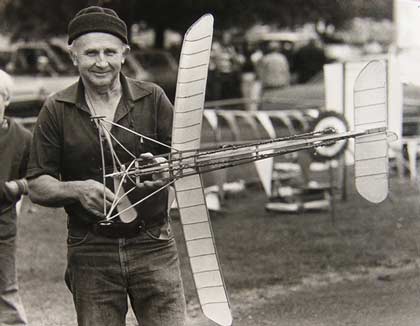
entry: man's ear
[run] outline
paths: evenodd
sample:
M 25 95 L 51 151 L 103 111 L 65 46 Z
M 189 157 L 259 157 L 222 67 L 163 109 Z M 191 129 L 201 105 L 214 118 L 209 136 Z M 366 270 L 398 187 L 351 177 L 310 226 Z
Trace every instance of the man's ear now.
M 123 54 L 122 63 L 123 65 L 124 63 L 126 58 L 130 51 L 130 47 L 127 45 L 125 45 L 123 51 L 122 56 Z
M 70 52 L 70 55 L 74 66 L 77 66 L 78 64 L 77 60 L 77 56 L 72 52 Z
M 77 66 L 77 57 L 75 53 L 74 54 L 73 44 L 68 48 L 69 54 L 70 56 L 74 66 Z

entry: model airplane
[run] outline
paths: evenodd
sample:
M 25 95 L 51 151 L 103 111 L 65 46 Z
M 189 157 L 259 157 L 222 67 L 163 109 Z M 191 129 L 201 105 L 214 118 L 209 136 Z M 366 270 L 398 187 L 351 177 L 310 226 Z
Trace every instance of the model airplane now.
M 388 191 L 388 139 L 392 133 L 387 131 L 386 77 L 385 68 L 382 62 L 376 61 L 369 63 L 360 74 L 354 87 L 355 119 L 354 130 L 338 133 L 329 127 L 331 121 L 320 125 L 321 129 L 305 134 L 250 143 L 227 146 L 209 149 L 200 149 L 201 132 L 207 74 L 212 41 L 213 19 L 212 15 L 205 15 L 192 25 L 185 35 L 181 52 L 173 119 L 172 144 L 169 146 L 100 117 L 92 117 L 100 126 L 108 123 L 133 133 L 145 140 L 154 142 L 166 147 L 170 150 L 169 154 L 157 157 L 146 165 L 143 158 L 135 158 L 128 164 L 121 164 L 112 147 L 114 143 L 119 144 L 118 140 L 105 128 L 101 128 L 105 134 L 112 152 L 114 169 L 112 173 L 104 173 L 104 185 L 110 177 L 114 182 L 116 199 L 108 211 L 104 205 L 105 223 L 110 223 L 118 217 L 122 222 L 131 223 L 136 217 L 134 207 L 159 191 L 174 186 L 190 264 L 201 307 L 205 316 L 220 325 L 232 325 L 232 318 L 228 298 L 220 267 L 200 175 L 206 172 L 252 162 L 309 148 L 343 146 L 341 141 L 351 138 L 355 138 L 355 181 L 358 192 L 369 201 L 379 203 L 386 198 Z M 142 177 L 150 175 L 165 175 L 165 181 L 161 187 L 146 197 L 131 204 L 128 195 L 141 185 Z

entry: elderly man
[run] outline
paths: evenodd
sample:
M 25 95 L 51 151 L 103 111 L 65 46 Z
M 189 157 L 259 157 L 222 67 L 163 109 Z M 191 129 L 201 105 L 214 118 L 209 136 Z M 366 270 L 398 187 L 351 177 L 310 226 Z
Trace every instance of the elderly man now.
M 68 215 L 68 263 L 65 278 L 68 287 L 72 293 L 79 325 L 93 326 L 98 325 L 117 326 L 124 325 L 128 307 L 127 296 L 140 324 L 145 326 L 158 325 L 183 325 L 185 317 L 185 303 L 177 250 L 168 219 L 168 191 L 160 191 L 135 207 L 137 216 L 131 223 L 124 223 L 118 218 L 110 225 L 97 222 L 104 218 L 104 205 L 108 207 L 115 197 L 116 190 L 112 182 L 105 188 L 102 182 L 102 160 L 100 147 L 104 149 L 105 170 L 113 160 L 111 154 L 114 150 L 121 162 L 129 162 L 132 158 L 123 147 L 138 156 L 144 153 L 160 154 L 167 151 L 166 147 L 144 140 L 121 128 L 109 127 L 105 131 L 92 116 L 100 116 L 166 144 L 170 144 L 172 120 L 172 105 L 160 87 L 154 84 L 130 79 L 121 74 L 121 67 L 129 50 L 126 25 L 113 10 L 94 6 L 80 10 L 69 24 L 68 33 L 71 56 L 81 76 L 77 83 L 47 99 L 40 113 L 35 130 L 27 177 L 33 201 L 46 206 L 63 206 Z M 137 190 L 136 198 L 146 196 L 162 184 L 158 181 L 145 181 Z

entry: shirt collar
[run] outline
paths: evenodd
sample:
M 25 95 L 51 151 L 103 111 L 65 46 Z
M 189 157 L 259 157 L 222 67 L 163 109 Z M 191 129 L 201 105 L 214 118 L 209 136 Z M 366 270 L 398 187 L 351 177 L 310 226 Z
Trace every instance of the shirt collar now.
M 59 101 L 73 104 L 80 109 L 90 113 L 85 101 L 84 96 L 84 85 L 80 77 L 79 80 L 75 83 L 57 94 L 57 101 Z M 128 78 L 122 74 L 120 74 L 120 78 L 123 92 L 123 97 L 127 102 L 130 108 L 133 103 L 150 94 L 151 94 L 151 91 L 141 86 L 141 82 Z

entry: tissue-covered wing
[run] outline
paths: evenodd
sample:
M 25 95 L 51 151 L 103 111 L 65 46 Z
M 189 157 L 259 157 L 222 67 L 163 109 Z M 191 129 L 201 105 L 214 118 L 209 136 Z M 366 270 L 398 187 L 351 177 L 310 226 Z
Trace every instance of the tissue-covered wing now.
M 193 276 L 202 310 L 205 316 L 218 324 L 227 326 L 232 324 L 232 318 L 224 282 L 221 273 L 210 222 L 202 182 L 200 175 L 196 175 L 184 177 L 175 182 L 176 196 Z M 213 16 L 205 15 L 192 25 L 184 37 L 180 58 L 175 103 L 172 138 L 173 155 L 176 155 L 176 150 L 184 150 L 199 149 L 200 143 L 203 111 L 206 85 L 213 30 Z

